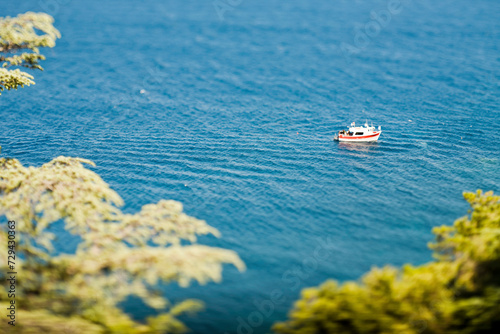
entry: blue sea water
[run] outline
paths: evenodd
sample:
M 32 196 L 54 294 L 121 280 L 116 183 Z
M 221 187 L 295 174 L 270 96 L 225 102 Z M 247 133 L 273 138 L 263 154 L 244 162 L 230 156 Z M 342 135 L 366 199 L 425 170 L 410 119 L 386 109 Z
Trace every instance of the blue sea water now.
M 188 214 L 201 218 L 222 232 L 222 238 L 202 237 L 202 243 L 236 250 L 249 268 L 243 273 L 225 267 L 222 283 L 181 289 L 174 284 L 163 288 L 172 302 L 196 297 L 206 302 L 206 311 L 183 319 L 194 333 L 266 333 L 274 321 L 283 320 L 303 287 L 316 286 L 330 277 L 342 281 L 356 279 L 375 265 L 422 264 L 432 259 L 426 243 L 432 240 L 431 227 L 450 223 L 468 211 L 461 192 L 480 189 L 499 191 L 500 181 L 500 2 L 493 0 L 402 1 L 400 5 L 391 0 L 312 0 L 308 1 L 244 0 L 240 1 L 90 0 L 5 0 L 0 3 L 0 16 L 40 10 L 52 14 L 63 37 L 53 49 L 45 50 L 44 72 L 34 72 L 37 85 L 0 96 L 0 144 L 4 155 L 16 157 L 25 165 L 40 165 L 60 155 L 84 157 L 97 163 L 95 170 L 125 199 L 125 212 L 137 212 L 141 206 L 162 199 L 181 200 Z M 368 120 L 384 130 L 378 144 L 354 146 L 332 142 L 333 133 L 351 122 Z M 138 320 L 150 315 L 153 311 L 133 299 L 123 306 Z M 314 250 L 328 241 L 328 254 L 320 260 Z M 271 293 L 282 292 L 281 301 L 270 306 Z M 75 244 L 61 243 L 62 250 L 74 250 Z

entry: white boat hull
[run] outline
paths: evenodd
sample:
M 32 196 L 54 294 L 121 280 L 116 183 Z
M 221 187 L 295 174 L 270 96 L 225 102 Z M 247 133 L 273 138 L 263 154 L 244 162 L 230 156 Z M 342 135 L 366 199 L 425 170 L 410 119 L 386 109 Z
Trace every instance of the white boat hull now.
M 334 140 L 336 140 L 340 142 L 373 142 L 378 140 L 382 131 L 376 131 L 374 132 L 369 134 L 359 135 L 354 135 L 348 136 L 350 135 L 344 135 L 340 134 L 335 136 Z

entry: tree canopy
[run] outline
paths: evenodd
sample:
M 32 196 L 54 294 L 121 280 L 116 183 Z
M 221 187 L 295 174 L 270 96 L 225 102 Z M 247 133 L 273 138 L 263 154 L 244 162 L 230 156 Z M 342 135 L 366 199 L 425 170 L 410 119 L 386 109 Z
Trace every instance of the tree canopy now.
M 14 67 L 20 67 L 43 70 L 40 64 L 40 60 L 45 60 L 44 56 L 40 54 L 40 48 L 45 47 L 54 47 L 56 39 L 61 37 L 59 31 L 53 26 L 54 20 L 50 15 L 43 13 L 38 13 L 28 12 L 14 17 L 0 17 L 0 65 L 0 96 L 4 88 L 8 90 L 35 84 L 33 76 L 19 69 L 8 69 Z
M 176 318 L 180 315 L 200 310 L 203 305 L 199 301 L 189 300 L 173 305 L 161 295 L 157 288 L 160 282 L 177 282 L 182 288 L 194 281 L 204 284 L 210 281 L 220 282 L 223 264 L 231 264 L 241 271 L 246 267 L 234 251 L 197 244 L 197 235 L 210 235 L 219 236 L 219 232 L 204 221 L 186 215 L 180 203 L 168 199 L 143 206 L 140 212 L 133 214 L 122 213 L 123 200 L 94 172 L 84 166 L 95 166 L 91 161 L 77 158 L 59 157 L 40 167 L 25 167 L 16 159 L 0 158 L 0 214 L 15 222 L 16 238 L 16 268 L 19 276 L 16 291 L 16 303 L 20 320 L 8 333 L 179 333 L 187 330 L 184 324 Z M 131 296 L 136 296 L 160 314 L 149 318 L 145 323 L 134 321 L 120 309 L 119 304 Z M 65 229 L 81 240 L 74 254 L 61 253 L 53 246 L 57 236 L 54 232 L 54 225 L 63 222 Z M 0 259 L 0 308 L 5 310 L 8 305 L 6 289 L 7 260 L 3 255 Z M 2 224 L 0 230 L 0 244 L 7 245 L 7 224 Z
M 407 265 L 400 269 L 388 266 L 383 268 L 374 268 L 362 278 L 361 282 L 349 282 L 341 284 L 331 280 L 318 287 L 304 289 L 300 300 L 296 302 L 288 320 L 274 325 L 273 330 L 277 333 L 299 333 L 303 334 L 324 333 L 406 333 L 410 334 L 423 333 L 500 333 L 500 197 L 489 193 L 478 193 L 465 193 L 464 197 L 470 203 L 472 210 L 469 215 L 456 220 L 453 226 L 443 226 L 432 229 L 437 241 L 429 245 L 434 251 L 436 261 L 417 267 Z

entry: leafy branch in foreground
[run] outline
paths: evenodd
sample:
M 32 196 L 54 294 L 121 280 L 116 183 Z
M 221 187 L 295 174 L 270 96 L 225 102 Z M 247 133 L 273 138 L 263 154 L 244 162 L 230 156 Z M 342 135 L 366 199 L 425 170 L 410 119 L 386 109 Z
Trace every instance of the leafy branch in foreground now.
M 410 334 L 423 333 L 500 333 L 500 196 L 494 196 L 492 192 L 484 193 L 478 190 L 477 194 L 465 192 L 464 196 L 473 209 L 470 215 L 459 219 L 451 226 L 434 227 L 433 232 L 436 236 L 436 243 L 429 245 L 435 252 L 436 261 L 417 267 L 407 265 L 400 269 L 389 267 L 373 269 L 363 277 L 361 283 L 350 282 L 340 285 L 334 281 L 328 281 L 319 287 L 304 289 L 300 300 L 296 302 L 288 320 L 274 325 L 273 330 L 278 333 L 406 333 Z
M 232 264 L 241 271 L 246 267 L 234 251 L 196 244 L 197 235 L 219 235 L 218 231 L 201 220 L 185 215 L 179 202 L 163 200 L 155 204 L 146 205 L 137 214 L 125 214 L 119 208 L 124 202 L 95 172 L 85 168 L 83 164 L 95 165 L 90 161 L 76 158 L 60 157 L 38 168 L 25 167 L 16 159 L 0 158 L 0 214 L 16 222 L 16 265 L 19 277 L 15 300 L 21 321 L 9 332 L 27 333 L 36 332 L 65 333 L 177 333 L 188 330 L 177 318 L 181 314 L 196 312 L 203 306 L 197 300 L 188 300 L 172 306 L 156 289 L 159 282 L 176 282 L 185 288 L 193 281 L 203 284 L 211 281 L 220 282 L 223 264 Z M 117 306 L 129 296 L 136 296 L 161 314 L 150 318 L 144 323 L 135 322 Z M 53 224 L 62 221 L 69 232 L 80 237 L 81 241 L 75 254 L 57 254 L 52 243 L 56 236 L 53 232 Z M 2 290 L 6 290 L 6 259 L 0 256 L 0 275 Z M 6 223 L 1 225 L 0 240 L 2 245 L 7 245 Z M 0 309 L 8 306 L 5 291 L 0 291 Z
M 31 85 L 35 83 L 32 76 L 18 69 L 12 70 L 5 69 L 13 66 L 44 70 L 38 63 L 46 58 L 38 52 L 40 47 L 54 47 L 56 39 L 61 37 L 60 33 L 53 25 L 54 20 L 50 15 L 43 13 L 39 13 L 27 12 L 14 18 L 8 17 L 0 17 L 0 62 L 2 66 L 0 69 L 0 94 L 5 89 L 9 90 Z M 39 35 L 36 31 L 40 31 L 44 34 Z

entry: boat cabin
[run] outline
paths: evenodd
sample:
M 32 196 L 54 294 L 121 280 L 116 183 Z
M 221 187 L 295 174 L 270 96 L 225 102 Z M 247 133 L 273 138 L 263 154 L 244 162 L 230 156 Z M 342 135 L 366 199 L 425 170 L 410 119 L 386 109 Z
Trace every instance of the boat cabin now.
M 361 126 L 355 127 L 357 126 L 352 126 L 348 127 L 348 130 L 342 130 L 338 133 L 341 135 L 348 136 L 363 136 L 371 134 L 375 132 L 376 130 L 374 126 L 368 126 L 368 124 L 363 125 L 365 126 Z

